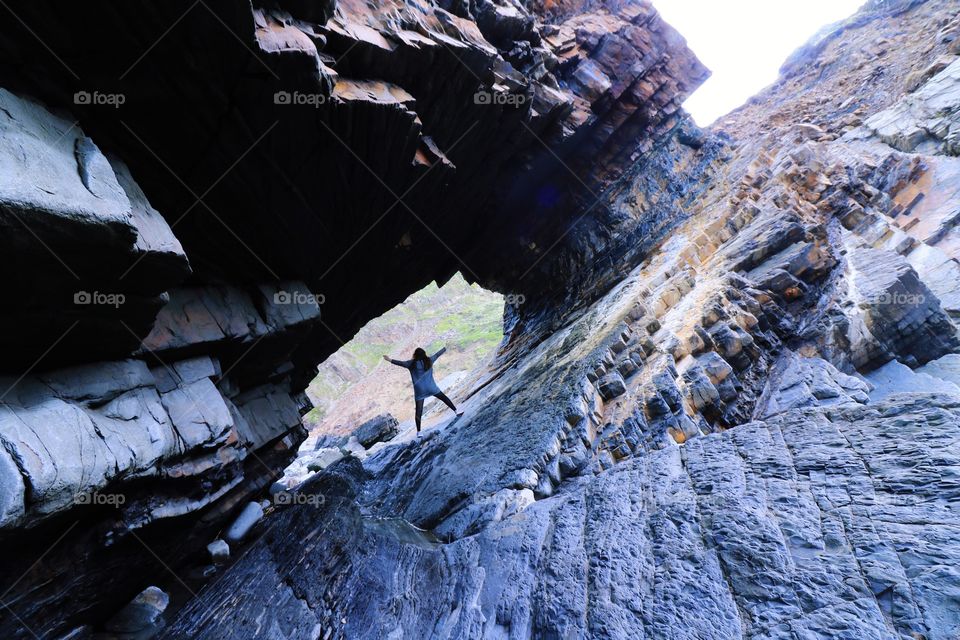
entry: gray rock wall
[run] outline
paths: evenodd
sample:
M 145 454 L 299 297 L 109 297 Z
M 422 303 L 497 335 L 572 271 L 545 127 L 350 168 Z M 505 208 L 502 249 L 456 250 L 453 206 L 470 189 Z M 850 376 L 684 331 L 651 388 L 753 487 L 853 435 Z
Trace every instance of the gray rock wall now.
M 171 600 L 164 637 L 239 638 L 954 637 L 958 632 L 956 450 L 959 402 L 952 390 L 958 313 L 957 163 L 946 135 L 907 149 L 876 128 L 853 131 L 850 114 L 806 122 L 838 98 L 894 110 L 902 95 L 870 83 L 915 71 L 914 40 L 955 18 L 946 0 L 872 5 L 803 55 L 825 58 L 814 84 L 745 106 L 738 137 L 696 130 L 678 106 L 707 73 L 648 3 L 568 1 L 530 9 L 508 2 L 414 3 L 275 3 L 72 5 L 31 2 L 22 16 L 71 68 L 65 69 L 30 36 L 0 32 L 0 68 L 12 89 L 0 92 L 0 244 L 13 261 L 15 309 L 0 314 L 5 361 L 0 419 L 0 537 L 17 552 L 0 571 L 6 637 L 86 637 L 149 584 L 189 592 Z M 273 483 L 302 439 L 303 388 L 317 363 L 367 320 L 432 279 L 442 282 L 455 272 L 530 301 L 505 311 L 506 338 L 496 359 L 473 378 L 462 419 L 365 450 L 354 440 L 305 485 Z M 208 565 L 205 549 L 240 508 L 259 521 L 231 537 L 233 566 Z M 934 103 L 954 95 L 947 74 L 930 74 L 910 99 Z M 120 92 L 124 110 L 72 97 L 93 88 Z M 834 49 L 861 41 L 870 56 L 845 69 Z M 840 74 L 853 96 L 816 95 Z M 880 44 L 871 30 L 893 21 L 907 26 Z M 137 61 L 156 39 L 150 27 L 175 23 L 177 28 Z M 781 82 L 801 82 L 805 71 L 795 65 Z M 949 52 L 939 28 L 930 51 Z M 284 500 L 258 503 L 272 486 Z M 109 55 L 84 43 L 110 41 Z
M 300 489 L 328 497 L 326 507 L 290 507 L 280 514 L 253 549 L 222 581 L 187 607 L 164 637 L 229 638 L 254 637 L 406 637 L 495 638 L 501 637 L 718 638 L 762 637 L 951 638 L 960 627 L 957 523 L 955 482 L 942 472 L 960 462 L 953 443 L 960 434 L 960 400 L 914 393 L 868 407 L 856 405 L 798 410 L 629 460 L 604 473 L 572 481 L 560 492 L 470 536 L 445 545 L 399 521 L 378 519 L 354 506 L 365 475 L 358 462 L 341 462 Z
M 550 18 L 520 5 L 455 6 L 397 1 L 385 3 L 200 3 L 71 4 L 44 2 L 4 8 L 4 22 L 30 28 L 0 30 L 0 251 L 11 268 L 7 305 L 0 315 L 0 540 L 22 553 L 0 570 L 0 600 L 17 603 L 14 617 L 0 616 L 4 637 L 78 635 L 104 622 L 143 588 L 143 575 L 187 571 L 233 513 L 272 485 L 304 436 L 299 417 L 311 407 L 302 392 L 320 362 L 365 323 L 431 281 L 443 282 L 458 270 L 492 288 L 520 290 L 521 275 L 531 274 L 525 287 L 543 292 L 542 309 L 580 271 L 584 299 L 599 297 L 614 281 L 587 276 L 588 247 L 558 231 L 578 215 L 581 199 L 617 181 L 622 168 L 648 152 L 684 118 L 678 105 L 708 73 L 650 4 L 602 3 Z M 588 221 L 597 237 L 614 235 L 603 221 Z M 610 255 L 624 255 L 627 243 L 610 247 Z M 571 167 L 579 179 L 557 181 Z M 201 584 L 212 567 L 200 567 Z
M 509 339 L 464 406 L 467 414 L 412 441 L 402 437 L 362 460 L 341 459 L 298 488 L 324 505 L 287 507 L 220 581 L 181 611 L 164 637 L 513 638 L 950 638 L 959 632 L 955 481 L 960 402 L 951 382 L 957 327 L 948 272 L 960 257 L 953 239 L 954 159 L 943 155 L 909 155 L 876 139 L 841 138 L 845 124 L 819 126 L 793 120 L 808 103 L 785 101 L 771 106 L 770 129 L 733 143 L 726 151 L 666 145 L 640 162 L 615 197 L 630 198 L 629 214 L 662 233 L 603 297 L 570 305 L 531 307 L 508 317 Z M 870 39 L 869 21 L 848 23 L 834 37 Z M 939 9 L 920 3 L 891 9 L 904 21 Z M 665 227 L 656 226 L 662 206 L 685 209 Z M 685 172 L 700 161 L 706 180 Z M 909 372 L 889 379 L 888 366 Z M 923 380 L 938 380 L 936 390 L 923 388 Z

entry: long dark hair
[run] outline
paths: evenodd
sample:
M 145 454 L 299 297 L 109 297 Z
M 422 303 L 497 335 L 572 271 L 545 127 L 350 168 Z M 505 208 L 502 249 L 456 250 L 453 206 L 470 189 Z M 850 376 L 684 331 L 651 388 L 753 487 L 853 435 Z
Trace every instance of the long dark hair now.
M 423 363 L 424 369 L 425 371 L 430 369 L 432 365 L 432 362 L 430 358 L 423 349 L 418 347 L 414 350 L 413 357 L 414 361 L 419 361 Z

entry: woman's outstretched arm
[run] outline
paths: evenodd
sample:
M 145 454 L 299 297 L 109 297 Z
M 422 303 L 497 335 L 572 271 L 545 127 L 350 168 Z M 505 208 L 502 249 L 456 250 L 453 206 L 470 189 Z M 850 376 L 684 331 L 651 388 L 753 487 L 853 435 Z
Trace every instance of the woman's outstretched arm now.
M 413 362 L 412 360 L 395 360 L 386 355 L 382 355 L 384 360 L 398 366 L 400 366 L 408 369 L 412 366 Z
M 445 346 L 442 348 L 437 352 L 435 354 L 431 356 L 431 362 L 435 362 L 446 350 Z

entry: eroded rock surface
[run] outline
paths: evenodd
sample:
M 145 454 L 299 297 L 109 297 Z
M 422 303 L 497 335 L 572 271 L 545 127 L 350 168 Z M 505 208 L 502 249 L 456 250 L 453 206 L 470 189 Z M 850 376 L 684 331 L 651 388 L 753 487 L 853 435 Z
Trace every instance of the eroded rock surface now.
M 947 127 L 914 147 L 868 123 L 908 100 L 911 114 L 951 114 L 953 60 L 931 71 L 929 62 L 957 54 L 952 1 L 874 2 L 794 55 L 777 83 L 709 131 L 699 131 L 678 106 L 707 73 L 646 2 L 468 3 L 281 2 L 124 4 L 101 10 L 32 2 L 21 15 L 60 60 L 26 34 L 0 34 L 6 76 L 0 217 L 26 303 L 3 317 L 9 361 L 0 408 L 0 515 L 6 543 L 26 551 L 2 570 L 3 601 L 18 617 L 0 622 L 9 637 L 88 635 L 150 584 L 191 592 L 168 609 L 164 638 L 293 638 L 760 637 L 953 638 L 960 630 L 956 504 L 960 399 L 956 394 L 960 170 Z M 504 309 L 505 339 L 495 360 L 472 377 L 460 420 L 366 448 L 358 438 L 304 455 L 283 484 L 274 482 L 304 437 L 299 417 L 309 404 L 301 393 L 316 364 L 363 324 L 430 280 L 444 281 L 458 269 L 472 281 L 525 299 Z M 206 548 L 244 508 L 259 516 L 231 545 L 232 567 L 211 566 Z M 130 296 L 130 305 L 79 306 L 72 298 L 28 296 L 37 289 Z M 121 504 L 76 504 L 75 495 L 124 496 Z M 94 89 L 125 97 L 121 104 L 72 96 Z M 114 43 L 108 55 L 85 45 L 89 41 Z
M 399 521 L 381 520 L 357 507 L 363 483 L 370 480 L 358 462 L 344 462 L 304 486 L 301 491 L 337 497 L 321 509 L 292 508 L 279 515 L 260 543 L 222 581 L 183 611 L 174 632 L 198 638 L 249 637 L 483 637 L 732 638 L 855 637 L 860 638 L 951 637 L 960 625 L 957 524 L 955 479 L 942 470 L 960 463 L 960 400 L 916 393 L 867 407 L 858 405 L 797 410 L 630 459 L 605 472 L 571 480 L 557 496 L 538 501 L 471 536 L 446 544 Z
M 931 48 L 946 52 L 936 21 L 954 19 L 945 2 L 873 3 L 798 59 L 810 58 L 810 69 L 791 63 L 780 83 L 720 124 L 732 137 L 680 135 L 638 162 L 609 194 L 627 229 L 631 218 L 658 240 L 629 255 L 637 260 L 598 300 L 559 306 L 535 303 L 507 312 L 508 338 L 496 362 L 479 376 L 464 417 L 412 441 L 385 447 L 364 460 L 338 461 L 299 490 L 328 500 L 321 513 L 291 506 L 220 584 L 183 610 L 171 630 L 208 639 L 277 633 L 290 637 L 765 637 L 949 638 L 957 632 L 955 444 L 960 398 L 952 390 L 950 360 L 958 349 L 952 273 L 959 256 L 953 240 L 954 159 L 936 148 L 910 155 L 871 135 L 845 136 L 860 123 L 834 113 L 845 101 L 863 116 L 890 107 L 903 95 L 904 79 L 925 62 L 903 43 L 933 31 Z M 249 582 L 254 593 L 271 594 L 266 616 L 228 623 L 223 610 Z M 283 552 L 290 529 L 311 542 L 293 558 Z M 887 76 L 878 92 L 855 88 L 882 65 Z M 862 66 L 847 67 L 839 52 L 862 49 Z M 913 382 L 937 380 L 935 394 Z M 886 374 L 896 366 L 911 379 Z M 841 79 L 848 93 L 830 90 Z
M 889 145 L 902 151 L 960 156 L 960 113 L 957 109 L 960 97 L 960 61 L 948 56 L 945 63 L 946 67 L 923 85 L 914 93 L 906 96 L 894 106 L 868 119 L 864 124 L 865 132 L 877 137 Z
M 540 290 L 542 310 L 561 293 L 575 299 L 574 272 L 584 299 L 597 299 L 616 277 L 602 269 L 588 277 L 595 250 L 611 260 L 632 250 L 617 234 L 647 232 L 639 220 L 613 230 L 606 199 L 582 225 L 587 236 L 563 231 L 634 163 L 686 120 L 679 106 L 708 73 L 649 3 L 608 2 L 533 9 L 514 3 L 397 2 L 234 2 L 64 6 L 51 2 L 4 8 L 4 22 L 26 28 L 0 30 L 0 216 L 2 253 L 12 268 L 8 305 L 0 315 L 3 387 L 0 392 L 0 535 L 21 553 L 0 572 L 3 606 L 16 605 L 15 616 L 0 618 L 4 636 L 81 634 L 100 625 L 146 586 L 140 580 L 152 571 L 186 575 L 232 517 L 271 487 L 305 435 L 299 418 L 310 406 L 302 392 L 320 362 L 365 323 L 431 281 L 445 282 L 456 271 L 499 291 Z M 343 445 L 354 456 L 389 435 L 389 428 Z M 304 462 L 304 474 L 332 463 L 336 455 Z

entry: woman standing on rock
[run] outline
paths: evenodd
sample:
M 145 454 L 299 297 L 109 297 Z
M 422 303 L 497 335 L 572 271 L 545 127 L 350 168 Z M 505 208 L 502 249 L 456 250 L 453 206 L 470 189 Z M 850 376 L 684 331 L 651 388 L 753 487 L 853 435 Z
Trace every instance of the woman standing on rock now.
M 447 349 L 443 347 L 431 357 L 428 357 L 425 351 L 419 347 L 414 351 L 412 360 L 394 360 L 384 354 L 383 359 L 395 365 L 407 368 L 410 372 L 414 388 L 416 412 L 415 417 L 417 432 L 421 432 L 421 422 L 424 400 L 431 396 L 438 398 L 459 416 L 464 412 L 458 410 L 449 398 L 443 393 L 434 380 L 432 365 Z

